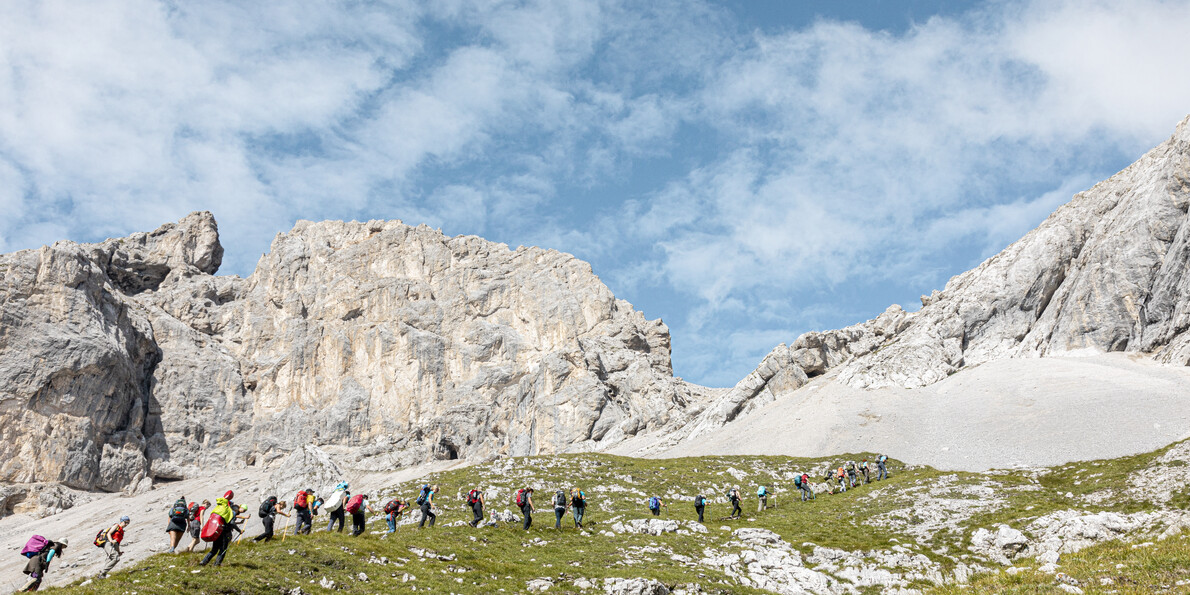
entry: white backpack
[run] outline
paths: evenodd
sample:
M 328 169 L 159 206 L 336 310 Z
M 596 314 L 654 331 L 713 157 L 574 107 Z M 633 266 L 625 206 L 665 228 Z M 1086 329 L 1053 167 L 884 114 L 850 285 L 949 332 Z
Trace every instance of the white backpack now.
M 343 497 L 346 491 L 342 490 L 336 490 L 331 494 L 323 504 L 322 508 L 329 512 L 337 511 L 343 504 Z

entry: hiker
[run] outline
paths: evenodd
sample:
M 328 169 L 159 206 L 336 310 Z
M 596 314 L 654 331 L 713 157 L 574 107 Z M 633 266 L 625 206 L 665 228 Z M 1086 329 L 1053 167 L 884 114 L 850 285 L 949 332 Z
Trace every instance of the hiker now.
M 795 477 L 795 486 L 799 488 L 802 492 L 801 497 L 803 502 L 808 499 L 815 500 L 815 495 L 810 484 L 810 479 L 807 473 L 803 473 L 801 476 Z
M 667 506 L 660 497 L 654 496 L 647 501 L 648 508 L 654 516 L 659 516 L 663 507 L 667 509 Z
M 705 496 L 701 494 L 695 497 L 694 503 L 695 509 L 698 515 L 698 522 L 703 524 L 704 520 L 704 513 L 707 500 Z
M 344 504 L 351 496 L 346 482 L 340 482 L 332 493 L 327 499 L 323 506 L 329 513 L 329 520 L 326 531 L 328 532 L 332 531 L 337 520 L 339 526 L 337 531 L 342 532 L 345 524 L 345 515 Z
M 765 485 L 760 485 L 757 492 L 758 502 L 758 512 L 761 512 L 767 509 L 768 497 L 769 493 Z
M 835 492 L 834 487 L 835 471 L 831 468 L 828 467 L 825 473 L 824 477 L 823 482 L 827 484 L 829 491 L 828 493 L 833 495 Z
M 531 496 L 534 490 L 530 487 L 520 489 L 516 492 L 514 502 L 520 509 L 524 517 L 524 523 L 523 527 L 527 532 L 530 528 L 532 523 L 532 518 L 531 513 L 536 511 L 532 501 Z
M 309 534 L 312 528 L 312 515 L 311 511 L 312 505 L 315 499 L 315 495 L 312 489 L 308 488 L 296 493 L 293 503 L 293 507 L 296 515 L 295 528 L 295 535 L 302 534 Z
M 438 485 L 431 486 L 427 484 L 423 487 L 422 491 L 417 500 L 422 513 L 422 517 L 419 525 L 419 529 L 423 528 L 428 518 L 431 529 L 435 525 L 436 515 L 433 511 L 434 503 L 434 497 L 438 490 Z
M 68 546 L 68 538 L 63 538 L 56 541 L 51 541 L 39 535 L 33 535 L 26 544 L 21 553 L 29 559 L 23 572 L 30 577 L 28 582 L 19 590 L 25 592 L 37 591 L 40 587 L 45 574 L 48 570 L 51 561 L 55 558 L 60 558 L 63 554 L 62 550 Z
M 351 535 L 356 537 L 363 533 L 365 529 L 365 512 L 375 512 L 373 508 L 369 503 L 367 494 L 360 494 L 350 498 L 344 507 L 347 513 L 352 514 L 353 528 Z
M 865 485 L 871 483 L 871 480 L 869 474 L 869 463 L 865 457 L 860 464 L 859 469 L 863 476 Z
M 836 470 L 836 477 L 838 485 L 842 488 L 842 492 L 846 492 L 848 488 L 847 485 L 847 477 L 845 469 L 842 465 Z
M 556 491 L 553 502 L 556 520 L 555 529 L 557 530 L 561 530 L 561 519 L 565 516 L 568 506 L 567 494 L 561 487 Z
M 203 530 L 203 540 L 212 542 L 212 547 L 200 563 L 203 567 L 215 558 L 215 567 L 220 567 L 235 533 L 239 529 L 236 522 L 239 508 L 231 502 L 235 492 L 228 490 L 223 497 L 216 499 L 216 503 Z M 221 517 L 219 521 L 214 520 L 214 517 Z
M 484 503 L 483 492 L 476 488 L 469 491 L 467 497 L 467 503 L 473 511 L 474 518 L 469 524 L 473 527 L 477 527 L 483 521 L 484 515 L 483 511 Z
M 405 509 L 409 507 L 408 503 L 404 502 L 399 499 L 394 498 L 385 505 L 384 509 L 388 526 L 388 533 L 395 533 L 398 519 Z
M 108 574 L 114 567 L 122 556 L 121 545 L 124 535 L 125 529 L 130 523 L 130 518 L 127 516 L 122 516 L 117 524 L 101 532 L 96 536 L 95 545 L 103 548 L 104 552 L 108 557 L 108 563 L 99 574 L 97 578 L 107 578 Z
M 166 530 L 170 540 L 170 546 L 167 553 L 175 553 L 177 547 L 186 531 L 189 517 L 189 510 L 184 496 L 175 501 L 169 512 L 169 521 Z
M 878 469 L 877 478 L 878 481 L 888 478 L 886 467 L 887 455 L 882 454 L 877 457 L 877 465 Z
M 261 505 L 258 514 L 262 519 L 262 523 L 264 527 L 264 532 L 254 538 L 254 542 L 266 541 L 270 541 L 274 535 L 274 530 L 275 516 L 279 514 L 288 518 L 290 515 L 284 511 L 286 507 L 286 502 L 280 501 L 274 496 L 269 496 Z
M 204 499 L 201 505 L 195 502 L 191 502 L 188 512 L 188 530 L 192 540 L 185 550 L 187 552 L 192 552 L 195 546 L 201 543 L 200 534 L 202 526 L 202 516 L 204 511 L 210 508 L 211 505 L 209 501 Z
M 849 461 L 847 464 L 847 470 L 848 480 L 851 488 L 854 488 L 858 486 L 856 465 L 854 461 Z
M 738 519 L 742 514 L 742 509 L 740 505 L 741 501 L 741 497 L 739 491 L 739 486 L 735 486 L 734 488 L 729 489 L 728 496 L 733 508 L 729 519 Z
M 585 514 L 586 501 L 585 500 L 585 492 L 577 487 L 573 487 L 570 493 L 570 506 L 575 524 L 575 528 L 583 528 L 582 524 Z

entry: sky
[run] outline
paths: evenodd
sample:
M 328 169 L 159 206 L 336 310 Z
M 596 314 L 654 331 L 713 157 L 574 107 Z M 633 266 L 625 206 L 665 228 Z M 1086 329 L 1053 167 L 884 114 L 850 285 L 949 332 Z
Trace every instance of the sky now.
M 509 244 L 554 248 L 586 260 L 617 296 L 671 327 L 675 374 L 701 384 L 728 387 L 747 375 L 772 348 L 807 331 L 838 328 L 872 318 L 894 302 L 916 311 L 920 298 L 1025 234 L 1072 195 L 1113 174 L 1165 139 L 1190 111 L 1189 1 L 1092 1 L 688 0 L 231 2 L 11 0 L 0 4 L 0 253 L 64 240 L 95 241 L 153 229 L 198 209 L 214 212 L 226 252 L 221 273 L 248 276 L 274 237 L 301 219 L 396 219 Z

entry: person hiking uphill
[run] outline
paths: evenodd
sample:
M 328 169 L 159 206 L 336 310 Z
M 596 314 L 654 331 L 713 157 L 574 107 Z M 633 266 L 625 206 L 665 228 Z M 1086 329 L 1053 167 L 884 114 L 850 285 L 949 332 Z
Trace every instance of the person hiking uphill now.
M 51 541 L 35 534 L 26 544 L 22 554 L 29 558 L 23 573 L 29 575 L 29 579 L 18 591 L 25 592 L 37 591 L 40 587 L 45 574 L 48 570 L 52 560 L 61 557 L 64 549 L 68 546 L 68 538 L 63 538 L 56 541 Z
M 694 506 L 698 516 L 698 523 L 704 523 L 704 513 L 707 502 L 705 495 L 699 494 L 694 498 Z
M 730 489 L 728 493 L 728 497 L 732 505 L 732 511 L 729 517 L 731 519 L 738 519 L 741 515 L 742 517 L 741 498 L 739 490 L 739 486 Z
M 535 508 L 532 502 L 532 498 L 533 488 L 527 487 L 517 491 L 514 498 L 514 502 L 521 511 L 524 517 L 524 523 L 523 527 L 527 532 L 530 528 L 532 523 L 532 512 L 535 512 Z
M 842 492 L 846 492 L 848 488 L 847 483 L 847 477 L 845 469 L 842 465 L 836 470 L 836 477 L 838 485 L 842 488 Z
M 124 535 L 126 527 L 130 524 L 130 518 L 124 515 L 117 524 L 101 532 L 96 536 L 95 545 L 103 548 L 104 552 L 108 557 L 108 563 L 99 574 L 97 578 L 106 578 L 122 556 L 121 545 Z
M 653 496 L 647 500 L 647 505 L 651 513 L 655 516 L 660 516 L 662 508 L 668 508 L 666 503 L 659 497 Z
M 422 517 L 419 525 L 419 529 L 423 528 L 428 518 L 431 529 L 434 525 L 436 520 L 436 514 L 433 512 L 435 497 L 438 490 L 438 485 L 431 486 L 427 484 L 423 487 L 422 491 L 417 500 L 422 513 Z
M 351 496 L 346 482 L 340 482 L 332 493 L 327 499 L 323 506 L 329 513 L 329 520 L 327 528 L 328 532 L 332 531 L 337 520 L 338 523 L 338 531 L 342 532 L 345 525 L 345 518 L 346 512 L 344 508 L 345 503 Z
M 264 499 L 257 514 L 261 517 L 264 528 L 264 532 L 254 538 L 255 542 L 266 541 L 270 541 L 274 535 L 274 530 L 275 516 L 279 514 L 286 517 L 291 516 L 284 512 L 286 505 L 285 501 L 280 501 L 274 496 Z
M 808 474 L 804 473 L 801 476 L 795 477 L 795 486 L 802 490 L 801 498 L 803 502 L 808 499 L 815 500 L 815 495 L 810 485 L 810 479 Z
M 864 478 L 863 482 L 865 485 L 871 483 L 871 480 L 869 474 L 869 463 L 865 457 L 860 463 L 859 470 L 862 474 Z
M 888 478 L 887 469 L 886 471 L 887 455 L 881 454 L 876 459 L 878 468 L 877 479 L 878 481 L 883 480 Z
M 583 528 L 583 520 L 585 515 L 586 501 L 585 492 L 577 487 L 573 487 L 570 493 L 570 506 L 575 524 L 575 528 Z
M 396 532 L 397 521 L 405 509 L 409 507 L 409 503 L 394 498 L 387 503 L 384 508 L 388 527 L 388 535 Z
M 768 508 L 768 499 L 769 493 L 765 485 L 760 485 L 757 491 L 758 505 L 758 512 L 762 512 Z
M 366 493 L 353 496 L 349 499 L 344 507 L 347 512 L 352 515 L 353 527 L 351 535 L 356 537 L 363 533 L 365 529 L 365 512 L 376 512 L 368 501 L 369 499 Z
M 847 464 L 847 470 L 848 480 L 851 488 L 854 488 L 858 486 L 857 472 L 856 465 L 854 461 L 849 461 Z
M 201 543 L 200 534 L 202 526 L 203 513 L 211 507 L 210 501 L 204 499 L 201 505 L 195 502 L 191 502 L 188 511 L 188 531 L 192 539 L 191 543 L 185 548 L 185 552 L 192 552 L 195 546 Z
M 473 513 L 473 519 L 469 524 L 473 527 L 477 527 L 483 521 L 484 515 L 483 509 L 484 507 L 484 496 L 482 491 L 476 488 L 469 491 L 466 500 Z
M 212 548 L 199 564 L 204 566 L 214 559 L 216 567 L 220 566 L 236 533 L 240 529 L 236 523 L 238 507 L 232 501 L 235 492 L 228 490 L 222 498 L 217 498 L 207 522 L 204 526 L 204 533 L 210 531 L 213 523 L 218 523 L 221 527 L 212 542 Z M 221 523 L 212 519 L 216 516 L 221 517 Z M 204 540 L 211 538 L 204 536 Z
M 561 488 L 556 490 L 553 500 L 556 520 L 555 529 L 557 530 L 561 530 L 561 519 L 565 516 L 568 506 L 568 502 L 566 492 Z
M 184 496 L 175 501 L 169 512 L 169 520 L 167 526 L 166 531 L 169 536 L 170 542 L 168 553 L 175 553 L 176 549 L 187 529 L 189 514 L 189 510 Z
M 302 534 L 309 534 L 312 527 L 312 516 L 311 509 L 315 499 L 315 495 L 312 489 L 308 488 L 296 493 L 293 503 L 294 513 L 296 516 L 295 535 Z

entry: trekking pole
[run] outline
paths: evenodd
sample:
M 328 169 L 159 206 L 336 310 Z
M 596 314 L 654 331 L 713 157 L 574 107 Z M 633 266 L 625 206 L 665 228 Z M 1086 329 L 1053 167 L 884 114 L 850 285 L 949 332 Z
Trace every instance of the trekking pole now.
M 285 538 L 287 535 L 287 531 L 290 519 L 289 515 L 288 517 L 287 515 L 285 525 L 282 532 L 282 543 L 284 542 Z

